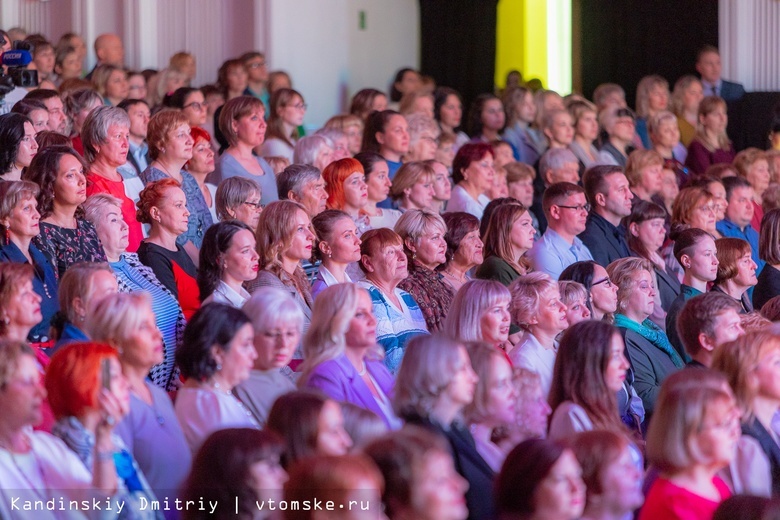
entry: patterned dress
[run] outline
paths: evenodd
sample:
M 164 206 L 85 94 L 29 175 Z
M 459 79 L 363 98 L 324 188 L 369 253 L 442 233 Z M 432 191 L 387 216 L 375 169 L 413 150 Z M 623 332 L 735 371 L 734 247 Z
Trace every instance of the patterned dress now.
M 398 284 L 398 288 L 410 293 L 421 309 L 429 331 L 433 333 L 442 330 L 444 321 L 454 297 L 453 289 L 443 280 L 442 275 L 425 267 L 419 261 L 415 260 L 409 266 L 409 276 Z
M 105 253 L 93 224 L 79 218 L 76 229 L 69 229 L 40 221 L 40 234 L 34 238 L 33 242 L 37 248 L 46 254 L 56 262 L 56 269 L 58 277 L 62 276 L 70 265 L 80 262 L 107 262 Z

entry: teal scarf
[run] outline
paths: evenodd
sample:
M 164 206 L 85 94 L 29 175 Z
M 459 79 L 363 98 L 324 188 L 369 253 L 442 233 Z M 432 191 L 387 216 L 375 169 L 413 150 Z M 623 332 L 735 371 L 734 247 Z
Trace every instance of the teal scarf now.
M 622 314 L 614 314 L 614 325 L 634 331 L 645 339 L 649 341 L 660 350 L 670 357 L 671 360 L 677 368 L 682 368 L 684 365 L 683 361 L 675 349 L 670 343 L 665 333 L 653 322 L 646 318 L 641 325 Z

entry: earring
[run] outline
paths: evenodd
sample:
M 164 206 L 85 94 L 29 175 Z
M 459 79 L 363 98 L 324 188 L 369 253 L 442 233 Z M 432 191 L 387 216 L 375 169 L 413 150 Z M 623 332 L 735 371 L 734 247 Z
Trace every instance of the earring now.
M 416 252 L 413 252 L 412 257 L 413 260 L 417 259 L 416 258 Z
M 217 372 L 222 370 L 222 368 L 221 364 L 218 363 L 216 367 Z
M 10 323 L 10 319 L 6 314 L 3 318 L 3 321 L 5 325 L 9 325 Z
M 5 233 L 5 244 L 8 245 L 10 244 L 10 232 L 8 228 L 6 226 Z
M 332 252 L 331 254 L 329 251 L 328 256 L 329 259 L 332 258 Z

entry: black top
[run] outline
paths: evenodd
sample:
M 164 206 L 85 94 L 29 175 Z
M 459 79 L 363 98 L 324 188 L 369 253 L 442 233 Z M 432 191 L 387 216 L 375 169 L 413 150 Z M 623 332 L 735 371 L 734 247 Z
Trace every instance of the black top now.
M 780 294 L 780 270 L 768 264 L 766 264 L 759 274 L 757 284 L 754 288 L 753 292 L 752 301 L 754 308 L 760 311 L 764 304 L 774 297 Z
M 416 415 L 404 417 L 408 424 L 414 424 L 425 428 L 446 438 L 450 445 L 456 469 L 469 483 L 469 487 L 466 493 L 466 500 L 469 513 L 468 520 L 491 520 L 495 519 L 493 495 L 494 472 L 477 451 L 475 441 L 467 428 L 455 421 L 447 429 L 429 418 Z
M 176 244 L 177 250 L 171 251 L 156 244 L 143 241 L 140 245 L 137 252 L 139 258 L 143 264 L 151 268 L 158 280 L 178 299 L 180 298 L 181 281 L 177 286 L 177 281 L 174 264 L 190 277 L 197 280 L 197 269 L 193 262 L 181 245 Z
M 616 227 L 608 221 L 602 216 L 591 210 L 588 216 L 585 231 L 578 236 L 588 248 L 592 255 L 595 262 L 604 267 L 608 266 L 612 262 L 619 259 L 631 256 L 628 245 L 625 238 L 625 230 L 621 227 Z
M 773 437 L 757 419 L 754 418 L 742 425 L 742 433 L 757 440 L 767 457 L 770 464 L 770 470 L 772 478 L 772 495 L 776 497 L 780 494 L 780 448 Z

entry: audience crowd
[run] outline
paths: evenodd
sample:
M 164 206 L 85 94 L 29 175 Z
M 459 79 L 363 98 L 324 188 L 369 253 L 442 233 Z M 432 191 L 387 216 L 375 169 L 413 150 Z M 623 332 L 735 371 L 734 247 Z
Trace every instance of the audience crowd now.
M 84 76 L 85 42 L 75 33 L 56 41 L 16 30 L 0 33 L 3 52 L 18 38 L 30 43 L 40 86 L 8 92 L 0 114 L 0 518 L 246 519 L 567 520 L 777 518 L 780 507 L 780 331 L 772 322 L 780 320 L 780 115 L 770 130 L 769 150 L 735 150 L 727 134 L 727 102 L 744 94 L 741 85 L 721 79 L 718 49 L 703 47 L 691 74 L 671 85 L 662 76 L 646 76 L 637 86 L 635 111 L 627 106 L 623 87 L 606 82 L 592 98 L 526 86 L 514 71 L 502 92 L 481 94 L 466 108 L 459 93 L 409 68 L 399 70 L 388 91 L 369 87 L 353 94 L 348 113 L 336 114 L 315 132 L 306 123 L 306 99 L 283 70 L 271 71 L 263 53 L 252 51 L 224 62 L 211 85 L 195 86 L 196 56 L 177 52 L 164 70 L 128 71 L 119 37 L 104 33 L 93 42 L 98 65 Z

